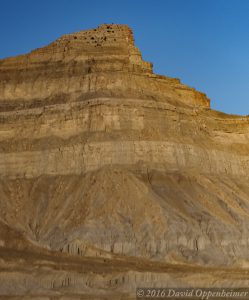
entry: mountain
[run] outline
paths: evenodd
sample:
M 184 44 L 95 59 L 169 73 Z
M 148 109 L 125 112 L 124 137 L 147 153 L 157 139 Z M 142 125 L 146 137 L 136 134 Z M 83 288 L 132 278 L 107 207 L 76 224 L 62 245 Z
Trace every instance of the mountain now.
M 84 295 L 91 299 L 108 295 L 109 299 L 132 299 L 136 286 L 205 286 L 240 287 L 248 285 L 249 241 L 249 116 L 228 115 L 211 109 L 209 100 L 206 95 L 181 83 L 180 80 L 153 73 L 152 64 L 143 60 L 139 49 L 135 47 L 131 29 L 127 25 L 105 24 L 95 29 L 77 32 L 63 36 L 49 45 L 26 54 L 0 60 L 0 258 L 0 295 L 22 295 L 55 297 L 80 297 Z M 182 279 L 184 273 L 188 279 Z

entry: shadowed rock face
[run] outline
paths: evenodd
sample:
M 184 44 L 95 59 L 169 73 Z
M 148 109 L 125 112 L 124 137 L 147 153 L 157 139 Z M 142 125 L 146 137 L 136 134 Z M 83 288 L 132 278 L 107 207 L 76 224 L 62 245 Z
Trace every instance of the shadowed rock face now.
M 205 95 L 183 84 L 178 80 L 154 74 L 150 63 L 144 61 L 134 43 L 132 32 L 127 26 L 112 24 L 63 36 L 49 45 L 21 56 L 0 60 L 0 249 L 4 258 L 0 266 L 9 274 L 3 276 L 5 284 L 0 289 L 0 294 L 26 294 L 27 290 L 48 296 L 64 287 L 87 294 L 90 299 L 98 289 L 115 287 L 118 296 L 133 279 L 142 286 L 145 281 L 150 285 L 167 280 L 179 286 L 198 284 L 197 277 L 202 286 L 219 282 L 230 287 L 231 281 L 235 286 L 247 285 L 243 276 L 237 280 L 226 281 L 224 276 L 211 278 L 208 269 L 202 279 L 193 275 L 189 281 L 181 281 L 175 274 L 172 278 L 164 264 L 169 263 L 200 266 L 246 267 L 249 259 L 249 188 L 248 184 L 249 164 L 249 118 L 224 114 L 210 109 L 209 100 Z M 15 273 L 18 268 L 30 268 L 38 258 L 53 261 L 55 281 L 39 270 L 32 279 Z M 68 266 L 73 266 L 72 259 L 92 266 L 95 278 L 87 278 L 90 266 L 83 278 L 79 276 L 80 269 L 56 272 L 62 258 L 68 261 Z M 94 267 L 96 261 L 85 261 L 85 256 L 109 259 L 110 269 L 105 269 L 109 276 L 107 281 L 100 280 L 97 272 L 103 273 L 101 267 Z M 141 259 L 141 269 L 130 266 L 132 256 Z M 14 290 L 11 286 L 25 277 L 26 287 Z M 14 257 L 22 257 L 26 264 L 20 266 Z M 136 272 L 149 272 L 153 275 L 137 277 Z M 87 282 L 94 286 L 81 290 L 79 286 Z M 163 266 L 151 270 L 149 261 Z M 28 253 L 32 253 L 30 260 L 24 260 Z M 126 267 L 119 269 L 120 259 Z M 116 272 L 120 278 L 114 278 L 112 272 Z M 7 255 L 6 248 L 12 254 L 11 258 Z M 188 272 L 180 268 L 181 274 Z

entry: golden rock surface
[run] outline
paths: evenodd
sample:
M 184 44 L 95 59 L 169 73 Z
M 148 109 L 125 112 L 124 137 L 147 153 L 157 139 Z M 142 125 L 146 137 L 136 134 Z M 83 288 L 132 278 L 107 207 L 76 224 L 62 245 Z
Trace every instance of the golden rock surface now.
M 179 80 L 154 74 L 151 63 L 143 61 L 140 52 L 135 46 L 131 29 L 127 25 L 106 24 L 94 29 L 63 36 L 46 47 L 34 50 L 28 54 L 0 60 L 0 296 L 27 299 L 134 299 L 136 286 L 181 287 L 247 287 L 249 283 L 249 175 L 249 117 L 229 115 L 210 109 L 209 99 L 203 94 L 183 84 Z

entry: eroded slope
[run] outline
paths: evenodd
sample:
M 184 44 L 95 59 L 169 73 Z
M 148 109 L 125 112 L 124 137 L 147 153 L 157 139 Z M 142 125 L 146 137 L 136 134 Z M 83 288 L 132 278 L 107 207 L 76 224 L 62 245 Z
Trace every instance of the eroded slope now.
M 64 36 L 44 48 L 35 50 L 28 54 L 0 61 L 0 245 L 3 257 L 2 263 L 7 269 L 10 265 L 6 262 L 8 249 L 18 248 L 22 253 L 12 255 L 25 256 L 26 248 L 37 257 L 42 254 L 69 257 L 80 261 L 85 256 L 109 259 L 122 258 L 128 266 L 134 257 L 149 261 L 151 267 L 157 263 L 189 264 L 207 266 L 225 266 L 243 268 L 248 266 L 249 189 L 248 184 L 249 160 L 249 118 L 223 114 L 210 109 L 208 99 L 204 94 L 184 85 L 179 80 L 153 74 L 151 63 L 144 62 L 139 51 L 135 46 L 131 29 L 122 25 L 103 25 L 95 29 Z M 17 294 L 24 294 L 39 287 L 39 296 L 44 292 L 50 294 L 55 287 L 62 285 L 86 294 L 88 288 L 80 290 L 80 282 L 96 285 L 96 290 L 111 288 L 106 282 L 102 286 L 95 277 L 102 276 L 93 268 L 94 276 L 77 274 L 72 280 L 71 271 L 52 275 L 60 278 L 55 284 L 36 264 L 38 281 L 25 277 L 22 272 L 17 276 L 15 268 L 23 268 L 29 270 L 30 266 L 18 266 L 13 263 L 12 278 L 2 273 L 9 292 L 15 280 L 20 285 L 20 278 L 26 278 L 26 287 L 17 289 Z M 172 279 L 168 274 L 148 275 L 148 284 L 168 280 L 182 286 L 196 282 L 196 276 L 189 274 L 189 280 L 182 281 L 185 269 Z M 120 294 L 127 281 L 123 283 L 113 275 L 107 277 Z M 198 283 L 212 283 L 214 279 L 206 275 Z M 143 283 L 144 268 L 134 275 Z M 238 278 L 234 286 L 244 283 Z M 232 281 L 219 281 L 228 284 Z M 113 272 L 118 265 L 114 263 Z

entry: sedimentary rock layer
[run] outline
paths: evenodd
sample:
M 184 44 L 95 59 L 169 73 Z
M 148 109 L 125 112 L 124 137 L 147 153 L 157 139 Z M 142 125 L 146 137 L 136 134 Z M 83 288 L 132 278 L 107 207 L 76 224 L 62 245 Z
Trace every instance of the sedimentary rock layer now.
M 249 197 L 248 175 L 249 171 L 249 118 L 224 114 L 210 109 L 209 100 L 205 95 L 183 84 L 179 80 L 154 74 L 151 63 L 144 62 L 139 51 L 135 46 L 131 30 L 125 25 L 102 25 L 96 29 L 65 35 L 49 45 L 25 55 L 0 60 L 0 232 L 4 232 L 1 237 L 0 246 L 13 248 L 17 244 L 11 244 L 6 233 L 11 232 L 10 236 L 21 236 L 17 247 L 36 251 L 32 247 L 66 253 L 71 256 L 133 256 L 162 262 L 187 263 L 207 265 L 246 266 L 248 261 Z M 45 278 L 49 289 L 52 283 Z

